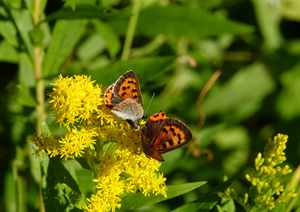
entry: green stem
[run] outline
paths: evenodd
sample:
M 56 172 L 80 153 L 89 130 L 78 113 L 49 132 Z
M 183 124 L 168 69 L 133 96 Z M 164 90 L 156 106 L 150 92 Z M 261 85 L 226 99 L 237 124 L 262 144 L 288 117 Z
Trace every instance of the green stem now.
M 41 135 L 41 125 L 39 119 L 39 115 L 40 115 L 44 116 L 45 112 L 44 107 L 46 106 L 44 105 L 45 99 L 45 93 L 44 82 L 42 76 L 42 61 L 41 50 L 39 46 L 35 45 L 34 48 L 34 69 L 36 80 L 36 97 L 38 104 L 36 108 L 37 112 L 37 123 L 36 127 L 37 135 Z M 40 21 L 40 10 L 41 0 L 35 0 L 34 11 L 33 18 L 34 26 L 36 27 L 39 25 Z
M 41 115 L 44 116 L 45 114 L 45 91 L 44 82 L 42 76 L 42 56 L 40 47 L 38 45 L 34 45 L 34 70 L 36 81 L 36 97 L 38 104 L 36 107 L 37 115 L 36 128 L 36 132 L 38 136 L 42 133 L 41 129 L 41 125 L 39 116 Z M 38 27 L 40 23 L 40 17 L 41 13 L 40 10 L 41 4 L 41 0 L 36 0 L 34 1 L 34 5 L 33 22 L 35 27 Z M 40 205 L 40 212 L 44 212 L 45 210 L 42 192 L 41 182 L 39 188 L 39 193 L 40 193 L 39 197 Z
M 130 51 L 132 43 L 134 36 L 137 23 L 140 10 L 142 2 L 142 0 L 134 0 L 133 7 L 129 23 L 126 35 L 124 47 L 122 52 L 121 59 L 123 61 L 125 61 L 129 59 Z

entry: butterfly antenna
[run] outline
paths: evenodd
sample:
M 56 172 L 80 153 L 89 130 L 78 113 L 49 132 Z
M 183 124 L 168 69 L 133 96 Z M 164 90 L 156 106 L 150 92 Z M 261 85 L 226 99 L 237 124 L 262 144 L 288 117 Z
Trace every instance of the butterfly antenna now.
M 147 107 L 146 112 L 147 114 L 147 111 L 155 95 L 155 92 L 154 92 L 150 101 Z

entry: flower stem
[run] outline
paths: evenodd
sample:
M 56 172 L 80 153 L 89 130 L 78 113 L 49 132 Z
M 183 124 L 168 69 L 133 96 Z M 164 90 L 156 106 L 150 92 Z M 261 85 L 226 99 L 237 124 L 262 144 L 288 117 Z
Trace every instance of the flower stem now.
M 45 112 L 44 108 L 45 106 L 45 93 L 44 82 L 42 78 L 42 59 L 41 50 L 39 46 L 38 45 L 34 45 L 34 70 L 36 81 L 36 97 L 38 104 L 36 107 L 37 114 L 36 131 L 37 135 L 41 135 L 41 130 L 40 115 L 44 116 Z M 33 19 L 34 27 L 38 27 L 40 23 L 40 14 L 41 0 L 35 0 L 34 3 L 34 8 Z M 39 185 L 39 190 L 40 196 L 39 194 L 40 208 L 40 212 L 44 212 L 45 210 L 42 192 L 41 182 Z
M 44 92 L 45 94 L 44 82 L 42 78 L 42 61 L 41 50 L 39 46 L 38 45 L 34 45 L 34 69 L 36 81 L 36 97 L 38 104 L 36 108 L 37 112 L 37 123 L 36 127 L 37 135 L 41 135 L 41 126 L 39 117 L 40 115 L 44 116 L 45 112 L 44 108 L 45 96 Z M 33 18 L 34 26 L 36 27 L 39 25 L 40 21 L 40 10 L 41 0 L 35 0 L 34 5 L 34 11 Z
M 137 23 L 140 10 L 142 2 L 142 0 L 134 0 L 133 7 L 129 23 L 126 35 L 124 47 L 122 52 L 121 59 L 123 61 L 125 61 L 129 59 L 130 51 L 132 43 L 134 36 L 135 31 Z

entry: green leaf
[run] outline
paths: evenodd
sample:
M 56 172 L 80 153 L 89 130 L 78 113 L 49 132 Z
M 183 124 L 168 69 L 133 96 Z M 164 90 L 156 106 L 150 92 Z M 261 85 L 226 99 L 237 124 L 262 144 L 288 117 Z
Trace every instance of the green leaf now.
M 13 63 L 18 63 L 20 59 L 18 53 L 6 40 L 2 40 L 2 42 L 0 42 L 0 61 L 8 62 Z
M 17 183 L 15 179 L 14 178 L 13 172 L 11 170 L 6 172 L 5 171 L 3 186 L 3 205 L 4 205 L 6 210 L 9 211 L 16 211 L 16 205 L 18 205 L 18 192 Z
M 108 49 L 109 54 L 111 58 L 114 58 L 120 50 L 121 46 L 121 43 L 119 39 L 111 27 L 107 24 L 99 20 L 93 20 L 93 22 L 92 22 L 95 28 L 97 33 L 102 37 L 106 44 Z
M 19 81 L 23 83 L 26 87 L 35 88 L 36 84 L 36 78 L 35 80 L 34 70 L 25 63 L 22 61 L 20 61 L 19 66 Z
M 217 205 L 218 211 L 221 212 L 231 212 L 236 211 L 235 204 L 234 205 L 234 200 L 232 199 L 227 199 L 223 198 L 221 201 L 221 203 Z
M 287 51 L 291 54 L 299 55 L 300 53 L 300 39 L 296 39 L 291 41 L 288 43 Z
M 26 64 L 21 60 L 20 59 L 19 68 L 19 83 L 17 86 L 19 90 L 18 89 L 17 97 L 17 101 L 21 104 L 30 107 L 35 107 L 37 104 L 35 97 L 34 90 L 32 90 L 31 91 L 30 86 L 31 88 L 35 86 L 35 79 L 33 71 L 33 69 Z
M 70 207 L 72 204 L 69 200 L 74 201 L 76 206 L 80 207 L 81 202 L 82 204 L 82 196 L 79 187 L 77 183 L 64 166 L 61 162 L 61 160 L 57 158 L 51 158 L 44 152 L 41 154 L 42 158 L 41 162 L 42 168 L 42 189 L 46 211 L 66 211 L 66 208 Z M 42 133 L 49 135 L 52 135 L 44 119 L 40 115 L 40 121 L 41 125 Z M 77 197 L 77 201 L 75 201 L 75 197 Z M 67 193 L 69 196 L 65 197 Z
M 60 19 L 78 19 L 103 18 L 105 19 L 110 18 L 115 16 L 119 16 L 121 15 L 117 10 L 100 7 L 99 7 L 92 5 L 84 4 L 86 5 L 81 4 L 83 5 L 76 5 L 76 9 L 74 11 L 72 7 L 66 7 L 48 16 L 44 21 L 48 21 Z
M 102 55 L 97 57 L 92 61 L 87 64 L 86 69 L 92 72 L 92 71 L 96 70 L 100 70 L 100 68 L 104 67 L 110 64 L 110 60 L 109 60 L 108 56 L 107 56 L 103 54 Z
M 61 185 L 56 177 L 54 169 L 55 169 L 54 164 L 50 161 L 49 163 L 49 157 L 46 155 L 45 159 L 48 158 L 48 160 L 43 160 L 42 165 L 42 191 L 44 203 L 45 208 L 47 212 L 50 211 L 50 212 L 61 211 L 67 211 L 67 208 L 71 205 L 73 205 L 71 203 L 65 195 L 64 191 L 63 190 L 63 186 Z
M 32 52 L 32 48 L 30 49 L 25 48 L 28 47 L 32 47 L 29 39 L 28 32 L 30 29 L 30 23 L 31 17 L 28 17 L 28 14 L 26 10 L 23 15 L 25 17 L 20 17 L 20 11 L 15 11 L 15 18 L 14 18 L 9 9 L 5 7 L 4 8 L 4 3 L 2 8 L 1 6 L 0 9 L 0 33 L 7 42 L 13 47 L 14 47 L 19 54 L 20 59 L 24 61 L 28 66 L 33 67 L 32 60 L 31 61 Z M 21 20 L 18 20 L 18 24 L 20 25 L 21 29 L 21 31 L 19 31 L 19 27 L 17 27 L 17 23 L 13 20 L 16 18 L 24 18 L 24 26 L 22 25 Z M 26 38 L 26 42 L 22 39 Z
M 17 101 L 21 104 L 25 106 L 31 107 L 35 107 L 37 104 L 37 103 L 35 99 L 30 91 L 29 87 L 28 87 L 22 82 L 20 82 L 17 86 L 18 90 L 17 97 Z
M 66 208 L 71 204 L 65 196 L 61 185 L 55 174 L 57 171 L 59 165 L 55 165 L 55 159 L 54 158 L 50 159 L 46 152 L 42 152 L 41 154 L 40 152 L 41 160 L 41 184 L 44 203 L 46 211 L 54 212 L 57 211 L 66 211 Z M 48 126 L 42 116 L 39 116 L 41 127 L 42 133 L 49 135 L 51 135 L 51 133 L 48 127 Z M 63 169 L 60 170 L 64 173 L 61 175 L 66 174 L 66 179 L 70 180 L 69 179 L 69 173 Z
M 300 21 L 300 16 L 299 12 L 300 8 L 300 2 L 297 0 L 288 0 L 282 5 L 281 10 L 282 12 L 285 17 L 285 18 L 289 19 L 293 21 Z
M 101 3 L 103 6 L 111 7 L 116 6 L 123 0 L 102 0 Z
M 50 136 L 51 134 L 50 130 L 46 122 L 42 116 L 40 115 L 39 114 L 39 118 L 41 125 L 41 129 L 42 133 Z
M 71 189 L 68 185 L 64 184 L 63 183 L 64 191 L 69 201 L 73 203 L 72 204 L 76 207 L 80 209 L 82 209 L 83 206 L 87 204 L 86 200 L 85 195 L 77 192 Z
M 195 182 L 193 183 L 188 183 L 179 185 L 167 186 L 167 198 L 166 198 L 161 195 L 152 195 L 149 197 L 144 196 L 141 192 L 133 194 L 131 194 L 122 199 L 121 203 L 122 207 L 118 210 L 115 211 L 123 211 L 130 210 L 138 208 L 156 203 L 169 199 L 173 198 L 191 191 L 205 184 L 207 182 Z
M 76 54 L 81 61 L 87 61 L 87 63 L 98 55 L 105 50 L 106 46 L 106 44 L 104 40 L 97 34 L 95 33 L 93 33 L 88 37 L 79 45 L 77 49 Z
M 165 34 L 169 36 L 178 38 L 182 36 L 189 36 L 197 38 L 200 38 L 230 33 L 231 34 L 244 34 L 253 32 L 254 27 L 221 18 L 214 15 L 209 12 L 202 9 L 194 8 L 193 9 L 181 6 L 171 6 L 165 7 L 153 6 L 140 12 L 139 19 L 137 24 L 135 36 L 145 36 L 154 37 L 160 34 Z M 116 18 L 109 21 L 115 30 L 117 32 L 122 35 L 126 34 L 128 22 L 129 20 L 123 17 L 121 18 Z
M 29 34 L 30 30 L 32 30 L 34 26 L 33 27 L 32 17 L 29 11 L 24 9 L 20 10 L 12 10 L 11 13 L 11 17 L 13 17 L 15 24 L 19 33 L 21 40 L 22 38 L 22 43 L 24 43 L 26 47 L 26 51 L 31 59 L 33 60 L 34 56 L 33 55 L 33 47 Z M 20 42 L 19 45 L 21 44 Z
M 286 208 L 286 203 L 284 202 L 278 204 L 277 205 L 276 203 L 275 208 L 272 209 L 271 212 L 278 212 L 287 211 Z
M 220 163 L 223 165 L 225 172 L 232 175 L 239 171 L 241 168 L 247 164 L 248 156 L 249 155 L 250 141 L 249 137 L 248 132 L 244 127 L 240 126 L 235 126 L 237 127 L 232 127 L 219 132 L 215 139 L 215 143 L 220 150 L 225 153 L 225 152 L 228 154 L 223 154 L 222 156 L 222 160 Z
M 222 124 L 213 125 L 206 127 L 200 128 L 202 129 L 195 132 L 199 134 L 198 137 L 201 138 L 200 147 L 201 148 L 203 148 L 209 145 L 213 140 L 217 134 L 217 133 L 226 128 L 227 124 L 224 123 L 220 123 Z
M 39 28 L 34 28 L 30 31 L 29 32 L 29 33 L 32 43 L 36 45 L 40 44 L 44 37 L 44 32 Z
M 44 71 L 43 75 L 44 77 L 57 74 L 59 69 L 66 58 L 71 52 L 78 41 L 83 32 L 84 28 L 86 24 L 86 20 L 59 20 L 55 25 L 53 31 L 53 35 L 52 40 L 45 56 L 43 63 L 43 71 Z
M 184 211 L 195 212 L 202 211 L 200 212 L 210 211 L 217 203 L 220 199 L 220 198 L 217 193 L 219 191 L 223 192 L 231 185 L 234 180 L 234 178 L 232 178 L 212 189 L 208 192 L 202 195 L 198 198 L 198 200 L 193 203 L 189 203 L 177 208 L 171 212 L 180 212 Z
M 226 113 L 230 112 L 230 119 L 241 119 L 250 115 L 257 111 L 260 107 L 264 98 L 268 95 L 275 89 L 275 85 L 271 77 L 269 76 L 268 71 L 264 65 L 260 63 L 255 63 L 240 70 L 226 82 L 226 84 L 217 89 L 213 90 L 206 96 L 201 105 L 201 107 L 205 112 L 207 116 L 210 116 L 217 113 Z
M 93 182 L 93 174 L 90 170 L 84 169 L 75 169 L 76 179 L 78 183 L 81 193 L 86 195 L 89 196 L 92 194 L 95 194 L 95 182 Z
M 178 169 L 185 164 L 189 155 L 183 153 L 186 152 L 183 148 L 178 148 L 180 149 L 176 149 L 176 151 L 172 151 L 162 155 L 165 161 L 162 164 L 160 168 L 161 172 L 164 173 L 165 176 L 173 171 Z
M 15 9 L 21 9 L 22 5 L 22 0 L 9 0 L 9 3 L 10 7 L 15 8 L 13 9 L 17 8 Z
M 90 166 L 86 160 L 85 158 L 79 157 L 75 157 L 76 161 L 80 164 L 82 168 L 92 171 L 91 167 Z
M 11 45 L 15 47 L 19 46 L 17 34 L 17 30 L 16 30 L 15 26 L 10 18 L 9 13 L 8 15 L 4 8 L 5 7 L 0 7 L 0 13 L 1 17 L 0 22 L 0 33 L 7 42 Z
M 205 8 L 211 8 L 213 9 L 220 6 L 223 2 L 222 0 L 212 0 L 208 1 L 199 1 L 198 3 L 200 7 Z
M 52 164 L 54 173 L 57 180 L 61 183 L 67 184 L 72 190 L 78 192 L 76 193 L 80 193 L 79 187 L 77 183 L 64 166 L 58 158 L 50 158 L 50 163 Z
M 120 181 L 125 180 L 131 177 L 134 177 L 130 174 L 125 172 L 122 172 L 120 175 L 120 180 L 119 178 Z
M 42 163 L 42 190 L 46 211 L 66 211 L 68 207 L 74 208 L 73 200 L 77 207 L 81 207 L 84 197 L 79 190 L 78 184 L 76 182 L 69 173 L 58 158 L 50 158 L 46 155 Z
M 164 73 L 167 69 L 174 61 L 176 57 L 151 57 L 147 58 L 137 58 L 126 61 L 118 61 L 112 64 L 102 68 L 96 71 L 90 72 L 92 78 L 102 85 L 109 85 L 113 83 L 122 75 L 129 70 L 133 70 L 138 76 L 142 76 L 144 77 L 139 77 L 139 81 L 141 85 L 147 81 L 153 79 L 156 75 Z
M 281 33 L 280 22 L 277 18 L 276 15 L 277 12 L 273 10 L 273 9 L 267 2 L 259 0 L 251 0 L 252 4 L 256 17 L 256 21 L 257 21 L 261 36 L 263 37 L 264 43 L 264 47 L 267 47 L 267 50 L 271 51 L 279 48 L 282 42 L 283 37 L 282 37 Z
M 290 70 L 285 71 L 280 77 L 281 85 L 282 83 L 282 88 L 279 95 L 276 107 L 277 111 L 281 116 L 283 119 L 288 120 L 293 118 L 300 114 L 300 98 L 299 94 L 300 90 L 300 63 L 298 63 Z

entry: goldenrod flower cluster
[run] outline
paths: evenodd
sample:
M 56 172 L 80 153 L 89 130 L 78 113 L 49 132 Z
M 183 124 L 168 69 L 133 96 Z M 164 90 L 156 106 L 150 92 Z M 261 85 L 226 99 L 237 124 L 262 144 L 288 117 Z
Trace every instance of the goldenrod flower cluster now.
M 91 78 L 83 75 L 82 76 L 76 75 L 70 78 L 69 77 L 63 78 L 61 74 L 58 80 L 52 85 L 54 86 L 53 90 L 49 95 L 49 104 L 51 105 L 51 109 L 55 109 L 55 115 L 57 118 L 56 122 L 65 125 L 70 132 L 70 128 L 69 126 L 79 122 L 83 125 L 87 125 L 95 123 L 100 114 L 99 106 L 103 105 L 103 99 L 100 98 L 103 94 L 101 89 L 98 84 L 94 86 L 95 81 L 91 81 Z
M 288 135 L 279 134 L 273 139 L 269 138 L 264 150 L 263 155 L 260 152 L 257 156 L 255 160 L 255 169 L 249 174 L 245 176 L 248 181 L 252 183 L 251 193 L 252 201 L 256 204 L 247 204 L 249 194 L 246 194 L 244 198 L 240 198 L 232 188 L 230 191 L 226 191 L 223 193 L 219 193 L 220 197 L 230 198 L 230 197 L 234 199 L 238 202 L 245 207 L 246 211 L 249 211 L 252 206 L 251 211 L 269 211 L 273 209 L 276 205 L 284 202 L 288 199 L 295 196 L 294 189 L 284 192 L 285 186 L 280 184 L 279 178 L 292 172 L 288 165 L 282 167 L 277 166 L 283 163 L 286 159 L 284 151 L 286 148 L 286 143 L 288 139 Z
M 120 209 L 121 205 L 117 203 L 121 201 L 120 195 L 126 192 L 127 193 L 134 192 L 138 189 L 146 196 L 152 193 L 156 195 L 161 194 L 166 197 L 166 190 L 165 179 L 162 174 L 158 174 L 159 162 L 134 154 L 126 149 L 117 149 L 114 155 L 110 153 L 104 156 L 103 163 L 98 164 L 97 168 L 98 172 L 98 176 L 94 181 L 96 184 L 97 193 L 87 200 L 91 203 L 84 207 L 85 211 L 114 211 L 116 206 Z M 123 173 L 126 173 L 125 177 L 121 177 Z
M 166 197 L 166 190 L 165 179 L 162 174 L 158 173 L 160 164 L 157 160 L 149 159 L 140 151 L 140 142 L 141 138 L 140 131 L 136 131 L 129 126 L 126 121 L 120 120 L 116 121 L 116 118 L 104 104 L 103 95 L 103 91 L 90 77 L 77 75 L 64 78 L 60 75 L 58 80 L 53 84 L 53 91 L 49 94 L 51 109 L 55 110 L 54 114 L 57 119 L 56 123 L 58 123 L 65 128 L 66 136 L 56 139 L 50 135 L 43 134 L 37 137 L 33 135 L 28 139 L 39 147 L 34 151 L 37 156 L 44 151 L 51 157 L 59 156 L 64 159 L 73 159 L 76 157 L 83 157 L 89 162 L 94 175 L 95 189 L 95 194 L 87 199 L 88 204 L 84 207 L 85 211 L 115 211 L 115 207 L 120 208 L 121 195 L 125 193 L 140 191 L 145 195 L 152 193 L 156 195 L 161 194 Z

